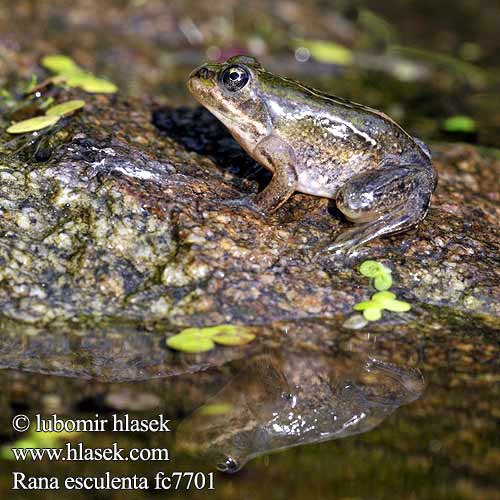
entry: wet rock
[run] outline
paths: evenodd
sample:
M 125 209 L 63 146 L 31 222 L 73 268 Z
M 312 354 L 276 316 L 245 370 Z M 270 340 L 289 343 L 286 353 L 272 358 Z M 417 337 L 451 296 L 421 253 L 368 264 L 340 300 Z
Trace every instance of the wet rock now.
M 34 161 L 35 144 L 12 156 L 5 151 L 0 157 L 1 179 L 0 304 L 3 318 L 36 327 L 65 323 L 87 324 L 116 318 L 153 329 L 222 323 L 266 323 L 315 317 L 346 318 L 355 303 L 369 296 L 367 280 L 358 274 L 357 265 L 367 258 L 379 259 L 392 268 L 397 294 L 414 305 L 412 312 L 397 321 L 425 321 L 427 311 L 436 307 L 455 319 L 471 314 L 490 324 L 497 315 L 498 210 L 495 187 L 500 160 L 465 145 L 435 147 L 435 162 L 441 179 L 428 216 L 416 231 L 373 242 L 349 259 L 333 256 L 311 262 L 312 246 L 329 242 L 348 224 L 326 199 L 297 194 L 272 217 L 265 218 L 247 209 L 230 207 L 223 202 L 256 191 L 269 176 L 242 152 L 217 121 L 201 110 L 163 108 L 154 112 L 154 127 L 151 109 L 143 103 L 99 96 L 52 138 L 54 146 L 49 161 Z

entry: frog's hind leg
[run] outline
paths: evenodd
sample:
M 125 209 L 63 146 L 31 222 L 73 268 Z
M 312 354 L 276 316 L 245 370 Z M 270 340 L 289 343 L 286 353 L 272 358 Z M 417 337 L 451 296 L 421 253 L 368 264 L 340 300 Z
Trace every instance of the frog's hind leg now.
M 408 230 L 417 225 L 426 215 L 434 187 L 435 177 L 431 164 L 422 166 L 416 165 L 401 165 L 385 167 L 381 169 L 369 171 L 354 177 L 340 189 L 337 195 L 337 206 L 349 220 L 359 225 L 345 231 L 335 240 L 333 244 L 320 252 L 349 251 L 371 240 L 381 236 Z

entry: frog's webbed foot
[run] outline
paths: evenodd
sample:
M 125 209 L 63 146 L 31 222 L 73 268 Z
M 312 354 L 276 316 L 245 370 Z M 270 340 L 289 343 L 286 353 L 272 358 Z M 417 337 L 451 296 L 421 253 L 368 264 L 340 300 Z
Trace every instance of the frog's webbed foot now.
M 402 165 L 390 166 L 380 170 L 369 171 L 354 177 L 340 189 L 337 198 L 337 206 L 350 221 L 360 224 L 344 231 L 332 244 L 322 249 L 317 255 L 328 253 L 349 254 L 365 243 L 381 236 L 408 230 L 416 226 L 425 217 L 434 187 L 435 177 L 431 164 L 428 165 Z
M 361 224 L 345 230 L 329 245 L 321 249 L 316 253 L 315 258 L 325 254 L 335 254 L 348 256 L 366 243 L 381 236 L 391 233 L 409 229 L 419 223 L 416 221 L 411 225 L 407 216 L 404 210 L 398 210 L 398 213 L 392 213 L 371 222 Z

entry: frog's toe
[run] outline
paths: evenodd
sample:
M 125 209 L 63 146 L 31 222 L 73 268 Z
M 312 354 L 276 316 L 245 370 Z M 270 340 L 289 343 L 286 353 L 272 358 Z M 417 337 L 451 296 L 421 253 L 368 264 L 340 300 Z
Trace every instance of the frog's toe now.
M 313 253 L 312 261 L 314 261 L 323 256 L 335 255 L 338 256 L 349 256 L 357 250 L 362 245 L 362 241 L 357 237 L 359 233 L 355 230 L 347 230 L 342 233 L 330 244 L 316 248 Z
M 350 252 L 351 248 L 347 242 L 339 241 L 335 240 L 334 242 L 328 245 L 317 246 L 312 253 L 312 261 L 314 262 L 323 257 L 333 255 L 341 256 L 346 255 Z

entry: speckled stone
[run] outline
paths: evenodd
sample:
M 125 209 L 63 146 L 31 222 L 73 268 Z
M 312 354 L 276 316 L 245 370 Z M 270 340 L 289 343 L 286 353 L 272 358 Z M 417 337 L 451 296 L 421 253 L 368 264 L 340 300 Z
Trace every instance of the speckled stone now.
M 328 243 L 348 224 L 326 199 L 297 194 L 272 217 L 265 218 L 247 209 L 227 206 L 223 202 L 257 190 L 269 177 L 245 155 L 212 116 L 202 110 L 176 109 L 156 110 L 154 128 L 150 107 L 142 102 L 97 96 L 52 139 L 50 160 L 36 163 L 33 146 L 14 156 L 0 155 L 1 196 L 0 301 L 3 318 L 35 326 L 73 322 L 95 322 L 117 318 L 140 325 L 187 326 L 230 322 L 256 324 L 316 317 L 346 319 L 355 303 L 369 296 L 368 282 L 356 269 L 365 258 L 378 259 L 393 270 L 395 292 L 414 306 L 406 316 L 384 316 L 384 320 L 427 322 L 429 308 L 439 308 L 451 317 L 473 316 L 492 326 L 498 316 L 498 224 L 499 216 L 497 183 L 500 161 L 467 145 L 438 146 L 433 149 L 440 181 L 427 218 L 416 231 L 373 242 L 349 258 L 332 256 L 310 261 L 314 246 Z

